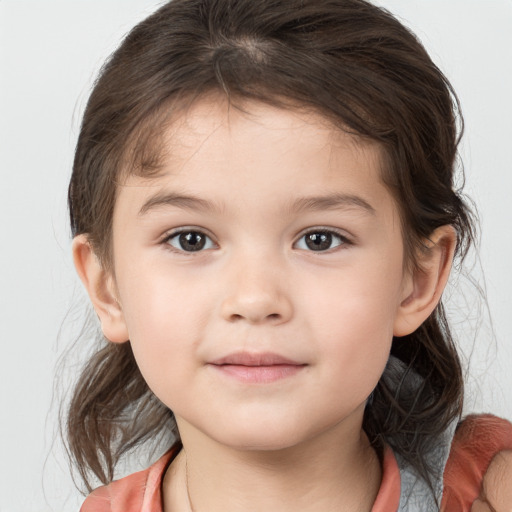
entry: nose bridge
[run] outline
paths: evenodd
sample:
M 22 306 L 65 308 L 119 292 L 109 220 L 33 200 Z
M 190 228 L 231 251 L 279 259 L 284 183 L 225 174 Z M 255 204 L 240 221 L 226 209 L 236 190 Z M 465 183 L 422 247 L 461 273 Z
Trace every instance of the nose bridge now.
M 289 320 L 293 313 L 292 303 L 288 287 L 286 267 L 284 257 L 276 254 L 268 248 L 253 249 L 241 251 L 229 258 L 225 287 L 225 294 L 222 304 L 222 316 L 229 321 L 246 321 L 250 323 L 261 323 L 265 322 L 280 323 Z

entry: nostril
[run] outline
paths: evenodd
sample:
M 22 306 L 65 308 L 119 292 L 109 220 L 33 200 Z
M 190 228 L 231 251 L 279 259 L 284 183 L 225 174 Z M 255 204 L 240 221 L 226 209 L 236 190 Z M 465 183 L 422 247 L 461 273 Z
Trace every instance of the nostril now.
M 220 311 L 223 318 L 227 321 L 237 323 L 240 321 L 246 321 L 253 324 L 264 323 L 266 322 L 274 325 L 288 321 L 292 315 L 292 306 L 287 297 L 260 293 L 256 294 L 244 293 L 240 292 L 229 296 L 222 302 Z
M 276 321 L 281 319 L 282 315 L 278 313 L 275 313 L 262 316 L 253 316 L 249 314 L 245 315 L 235 313 L 230 316 L 230 321 L 237 322 L 244 319 L 251 321 L 249 322 L 254 322 L 258 323 L 261 321 Z

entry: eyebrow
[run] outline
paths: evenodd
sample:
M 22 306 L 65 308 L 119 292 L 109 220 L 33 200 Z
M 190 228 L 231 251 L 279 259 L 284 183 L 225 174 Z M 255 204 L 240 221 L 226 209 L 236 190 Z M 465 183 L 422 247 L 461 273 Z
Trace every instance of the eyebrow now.
M 314 196 L 299 198 L 292 203 L 290 211 L 299 213 L 305 211 L 316 211 L 355 208 L 361 209 L 366 212 L 372 215 L 376 215 L 376 210 L 366 200 L 359 196 L 351 194 L 335 193 L 331 194 L 319 196 Z
M 356 195 L 335 193 L 326 195 L 302 197 L 295 200 L 288 209 L 290 213 L 294 212 L 299 213 L 307 211 L 316 211 L 355 208 L 360 209 L 374 216 L 376 211 L 367 201 Z M 211 201 L 190 195 L 184 195 L 176 193 L 162 193 L 149 198 L 144 204 L 139 211 L 139 216 L 144 215 L 150 211 L 159 208 L 168 206 L 211 213 L 217 213 L 221 212 L 223 208 L 219 205 Z
M 203 211 L 208 213 L 219 212 L 221 211 L 220 206 L 208 200 L 189 195 L 185 195 L 174 193 L 162 193 L 149 198 L 144 204 L 139 211 L 139 217 L 147 213 L 151 210 L 161 207 L 170 206 L 178 207 L 184 209 Z

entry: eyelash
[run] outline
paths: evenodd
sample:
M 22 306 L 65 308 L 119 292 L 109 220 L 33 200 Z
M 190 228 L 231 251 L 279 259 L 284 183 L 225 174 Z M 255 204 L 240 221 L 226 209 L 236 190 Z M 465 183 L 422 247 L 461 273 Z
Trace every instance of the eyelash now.
M 188 251 L 173 246 L 170 242 L 174 239 L 179 240 L 180 235 L 188 235 L 193 234 L 198 235 L 209 241 L 212 245 L 216 244 L 212 241 L 212 238 L 203 231 L 198 229 L 190 228 L 182 228 L 167 234 L 161 243 L 168 246 L 174 252 L 181 253 L 185 253 L 193 255 L 203 251 L 204 247 L 197 251 Z M 206 248 L 210 249 L 211 247 Z
M 339 243 L 333 247 L 330 247 L 326 250 L 316 251 L 312 249 L 308 252 L 326 253 L 330 253 L 340 247 L 345 246 L 349 246 L 353 244 L 353 243 L 348 237 L 337 230 L 330 228 L 321 228 L 310 229 L 305 232 L 301 234 L 297 241 L 294 245 L 298 244 L 302 240 L 309 235 L 320 235 L 323 237 L 327 236 L 331 237 L 331 245 L 335 238 L 339 239 Z M 323 239 L 319 241 L 322 243 Z M 307 242 L 304 243 L 307 245 Z
M 189 228 L 185 229 L 182 228 L 167 234 L 161 243 L 168 246 L 175 253 L 195 255 L 204 251 L 215 247 L 216 245 L 210 236 L 200 229 Z M 338 239 L 339 243 L 333 247 L 330 247 L 326 250 L 318 250 L 302 248 L 302 250 L 315 253 L 329 253 L 340 247 L 353 245 L 353 243 L 349 238 L 333 228 L 328 228 L 318 227 L 320 228 L 310 229 L 300 235 L 294 246 L 309 235 L 317 235 L 330 237 L 330 245 L 332 245 L 334 239 Z M 209 240 L 210 247 L 201 246 L 199 250 L 188 251 L 182 248 L 175 247 L 171 243 L 172 240 L 179 240 L 180 235 L 190 235 L 192 234 L 204 238 L 206 246 Z M 325 242 L 326 238 L 321 238 L 319 243 Z M 314 243 L 318 242 L 310 239 Z M 305 244 L 307 247 L 307 240 Z

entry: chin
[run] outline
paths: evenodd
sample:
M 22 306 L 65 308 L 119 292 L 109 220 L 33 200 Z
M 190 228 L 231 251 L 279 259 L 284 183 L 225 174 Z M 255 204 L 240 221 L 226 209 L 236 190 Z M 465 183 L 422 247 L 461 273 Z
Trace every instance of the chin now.
M 277 452 L 289 449 L 300 444 L 305 439 L 291 439 L 287 436 L 271 435 L 263 435 L 244 436 L 238 435 L 236 439 L 231 438 L 219 440 L 221 442 L 232 449 L 241 451 L 264 452 Z
M 255 420 L 248 425 L 231 423 L 228 427 L 219 425 L 210 436 L 218 442 L 233 449 L 237 450 L 250 451 L 275 452 L 289 449 L 299 445 L 315 437 L 321 432 L 307 431 L 307 429 L 297 429 L 297 423 L 292 424 L 282 421 L 275 423 L 267 421 L 259 421 Z

